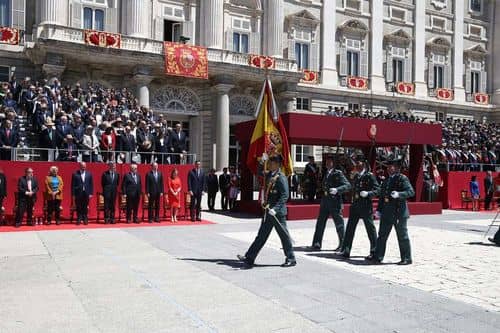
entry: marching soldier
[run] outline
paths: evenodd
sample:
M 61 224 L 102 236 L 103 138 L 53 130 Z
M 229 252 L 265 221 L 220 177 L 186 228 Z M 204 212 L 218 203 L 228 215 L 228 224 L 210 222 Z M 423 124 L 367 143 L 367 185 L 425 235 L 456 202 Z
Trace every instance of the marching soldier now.
M 365 161 L 358 161 L 356 164 L 356 174 L 354 178 L 353 189 L 353 198 L 346 229 L 341 255 L 346 258 L 349 258 L 352 247 L 352 244 L 356 228 L 360 218 L 363 220 L 370 242 L 370 256 L 374 255 L 376 246 L 377 234 L 373 219 L 373 211 L 372 198 L 378 195 L 380 187 L 373 173 L 367 170 Z
M 279 235 L 286 258 L 285 262 L 280 266 L 285 267 L 291 267 L 296 265 L 296 261 L 292 245 L 292 240 L 288 231 L 286 221 L 287 208 L 286 203 L 289 196 L 289 192 L 287 179 L 280 171 L 282 160 L 281 156 L 273 156 L 269 158 L 269 167 L 270 171 L 266 176 L 266 193 L 264 203 L 264 216 L 256 238 L 248 250 L 245 256 L 237 255 L 238 259 L 245 263 L 247 266 L 252 267 L 257 256 L 267 240 L 274 226 Z
M 407 265 L 412 264 L 411 251 L 410 242 L 407 229 L 407 220 L 409 217 L 409 212 L 407 204 L 407 199 L 412 197 L 416 194 L 408 178 L 400 173 L 401 160 L 391 160 L 388 169 L 389 177 L 382 183 L 377 210 L 381 216 L 375 255 L 366 258 L 379 264 L 383 260 L 385 253 L 387 240 L 393 226 L 395 227 L 400 250 L 401 258 L 399 265 Z
M 323 194 L 320 205 L 319 215 L 317 219 L 315 231 L 312 244 L 312 248 L 316 250 L 320 250 L 322 245 L 323 236 L 327 219 L 331 215 L 335 224 L 339 240 L 339 244 L 335 251 L 340 250 L 344 239 L 344 221 L 342 215 L 342 194 L 351 189 L 351 185 L 343 173 L 339 170 L 334 169 L 333 155 L 326 158 L 326 165 L 327 169 L 323 178 L 322 185 Z

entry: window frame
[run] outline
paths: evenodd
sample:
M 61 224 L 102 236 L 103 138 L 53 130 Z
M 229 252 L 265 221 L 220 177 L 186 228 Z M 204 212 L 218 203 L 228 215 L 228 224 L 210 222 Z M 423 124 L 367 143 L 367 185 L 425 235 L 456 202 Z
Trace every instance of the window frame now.
M 6 0 L 7 2 L 7 24 L 3 25 L 0 24 L 0 26 L 11 27 L 13 22 L 13 7 L 12 0 Z
M 296 110 L 309 111 L 311 110 L 311 102 L 310 98 L 304 97 L 297 97 L 296 100 Z
M 445 83 L 445 76 L 444 78 L 445 65 L 440 63 L 435 63 L 433 64 L 434 78 L 434 85 L 433 89 L 441 89 L 446 87 L 444 87 Z M 441 84 L 439 87 L 438 82 L 438 76 L 441 80 Z M 440 71 L 438 70 L 441 70 L 441 73 L 439 73 Z M 439 76 L 437 75 L 440 74 Z
M 233 47 L 232 51 L 237 53 L 248 54 L 249 54 L 250 50 L 250 34 L 246 32 L 233 30 L 232 34 L 233 40 Z M 247 40 L 246 41 L 246 52 L 242 52 L 242 44 L 243 46 L 242 40 L 243 40 L 242 36 L 246 36 Z M 235 38 L 237 34 L 238 36 L 238 50 L 236 50 Z
M 390 8 L 390 19 L 395 21 L 398 22 L 407 22 L 407 10 L 405 10 L 405 9 L 392 6 Z M 395 10 L 404 13 L 404 15 L 403 19 L 398 18 L 393 16 L 393 11 Z
M 478 0 L 480 5 L 480 9 L 479 11 L 472 8 L 472 4 L 473 0 L 469 0 L 468 2 L 469 4 L 468 8 L 470 13 L 476 15 L 482 15 L 484 6 L 484 1 L 482 0 Z
M 471 70 L 470 91 L 473 95 L 481 92 L 481 71 L 475 70 Z
M 347 66 L 347 76 L 351 76 L 358 77 L 360 76 L 360 55 L 361 51 L 359 50 L 349 48 L 345 51 L 347 52 L 346 56 Z M 356 55 L 357 57 L 357 66 L 355 67 L 353 66 L 353 62 L 354 60 L 352 55 Z M 355 72 L 354 74 L 352 70 L 354 67 L 356 74 Z
M 11 78 L 12 72 L 12 68 L 10 66 L 0 65 L 1 70 L 2 69 L 6 69 L 7 71 L 7 75 L 8 79 L 5 81 L 0 80 L 0 82 L 9 82 Z
M 310 60 L 311 56 L 310 51 L 311 53 L 311 47 L 310 43 L 302 41 L 297 41 L 296 39 L 295 44 L 295 59 L 299 70 L 300 69 L 309 69 L 310 65 Z M 306 64 L 308 66 L 304 66 L 304 59 L 303 55 L 305 54 L 307 55 Z M 297 47 L 299 47 L 300 51 L 301 52 L 297 52 Z M 304 53 L 304 48 L 307 48 L 306 53 Z
M 434 30 L 442 32 L 446 32 L 447 30 L 447 20 L 446 18 L 432 15 L 431 18 L 431 29 Z M 443 27 L 440 27 L 434 24 L 436 19 L 442 22 L 443 22 Z
M 91 30 L 101 31 L 105 31 L 106 25 L 106 8 L 108 7 L 103 6 L 98 8 L 91 6 L 82 6 L 82 29 Z M 92 11 L 92 15 L 91 28 L 89 28 L 85 27 L 85 10 L 88 9 Z M 96 11 L 100 11 L 103 13 L 102 26 L 102 30 L 96 28 Z
M 295 155 L 294 153 L 295 162 L 300 163 L 306 163 L 308 160 L 308 156 L 313 155 L 314 151 L 314 146 L 309 145 L 305 145 L 295 144 Z

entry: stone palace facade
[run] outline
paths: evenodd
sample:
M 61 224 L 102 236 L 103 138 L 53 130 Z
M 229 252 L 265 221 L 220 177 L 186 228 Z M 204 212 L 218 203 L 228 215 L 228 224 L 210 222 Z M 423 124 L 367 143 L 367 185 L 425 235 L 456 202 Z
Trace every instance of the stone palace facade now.
M 432 119 L 455 117 L 490 121 L 498 119 L 500 99 L 500 59 L 494 60 L 500 52 L 500 43 L 494 45 L 493 40 L 500 35 L 500 24 L 495 25 L 495 16 L 500 17 L 500 4 L 487 0 L 153 0 L 0 0 L 0 25 L 19 29 L 21 33 L 19 45 L 0 44 L 0 81 L 5 81 L 14 73 L 18 79 L 28 75 L 36 79 L 59 77 L 65 82 L 98 82 L 111 87 L 128 87 L 136 90 L 140 103 L 166 115 L 173 122 L 182 121 L 189 132 L 191 152 L 195 153 L 208 165 L 218 169 L 238 161 L 238 145 L 232 134 L 233 124 L 252 119 L 265 72 L 248 64 L 248 53 L 275 57 L 275 67 L 269 71 L 281 112 L 301 112 L 324 113 L 328 106 L 387 112 L 407 112 Z M 164 75 L 163 41 L 179 41 L 181 36 L 189 38 L 188 43 L 208 47 L 209 80 L 198 80 Z M 121 49 L 102 48 L 85 45 L 82 32 L 85 28 L 121 34 Z M 321 154 L 311 147 L 293 146 L 292 151 L 299 167 L 311 153 Z M 304 68 L 317 73 L 319 79 L 314 84 L 302 82 Z

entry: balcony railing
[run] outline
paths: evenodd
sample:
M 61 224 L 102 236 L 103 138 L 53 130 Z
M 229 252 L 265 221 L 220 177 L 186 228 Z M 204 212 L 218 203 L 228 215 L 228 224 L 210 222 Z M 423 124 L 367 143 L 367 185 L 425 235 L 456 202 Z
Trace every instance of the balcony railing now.
M 37 28 L 34 38 L 35 43 L 39 39 L 53 40 L 78 44 L 85 44 L 84 37 L 84 30 L 71 27 L 56 25 L 42 25 Z M 121 35 L 121 50 L 141 52 L 152 54 L 163 55 L 163 42 L 146 38 L 133 37 Z M 225 63 L 238 65 L 249 66 L 249 55 L 228 50 L 214 49 L 208 49 L 208 58 L 210 62 L 221 63 Z M 281 71 L 285 71 L 298 72 L 297 66 L 295 61 L 286 59 L 275 59 L 275 65 L 274 70 Z

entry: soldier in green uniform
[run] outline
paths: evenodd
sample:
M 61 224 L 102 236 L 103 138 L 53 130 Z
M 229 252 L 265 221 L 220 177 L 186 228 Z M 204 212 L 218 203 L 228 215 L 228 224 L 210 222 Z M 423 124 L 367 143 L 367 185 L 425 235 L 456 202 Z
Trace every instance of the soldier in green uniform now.
M 240 255 L 236 256 L 247 265 L 252 267 L 257 256 L 267 240 L 274 226 L 279 235 L 286 258 L 285 263 L 280 266 L 285 267 L 291 267 L 296 265 L 296 261 L 292 245 L 292 240 L 288 231 L 286 221 L 287 209 L 286 205 L 289 195 L 288 183 L 287 179 L 280 171 L 282 160 L 281 156 L 274 156 L 269 159 L 269 168 L 270 172 L 266 175 L 266 191 L 264 203 L 264 217 L 261 223 L 257 236 L 244 256 Z
M 339 244 L 335 251 L 340 250 L 344 239 L 344 221 L 342 215 L 342 194 L 345 192 L 350 190 L 351 186 L 349 182 L 342 172 L 342 171 L 334 169 L 334 165 L 333 156 L 328 156 L 326 160 L 326 165 L 327 169 L 322 180 L 322 188 L 323 194 L 320 205 L 319 215 L 317 219 L 315 231 L 312 244 L 312 248 L 316 250 L 320 250 L 322 246 L 322 242 L 327 219 L 331 215 L 335 224 L 339 240 Z
M 356 173 L 353 184 L 353 198 L 346 229 L 342 250 L 340 255 L 349 259 L 356 227 L 360 218 L 363 219 L 370 243 L 370 255 L 373 256 L 375 252 L 377 238 L 377 234 L 373 219 L 373 210 L 372 199 L 378 195 L 380 186 L 379 185 L 374 174 L 367 170 L 365 161 L 358 161 L 356 164 Z
M 395 227 L 400 250 L 401 258 L 399 265 L 407 265 L 412 264 L 411 250 L 407 227 L 407 221 L 409 217 L 409 212 L 407 204 L 407 199 L 412 197 L 416 194 L 408 178 L 400 173 L 401 160 L 391 160 L 388 169 L 389 177 L 385 179 L 381 186 L 377 210 L 381 217 L 375 255 L 366 258 L 377 263 L 382 262 L 386 249 L 386 243 L 393 226 Z

